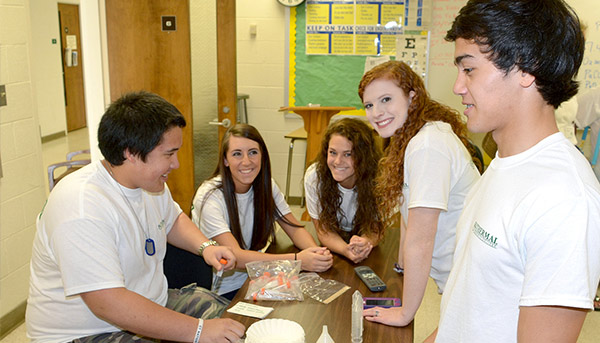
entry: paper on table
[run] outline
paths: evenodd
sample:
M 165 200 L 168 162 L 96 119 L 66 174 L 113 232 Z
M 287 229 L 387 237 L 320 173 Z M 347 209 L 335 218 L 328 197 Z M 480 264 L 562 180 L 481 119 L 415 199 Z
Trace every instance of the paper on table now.
M 234 305 L 234 306 L 227 310 L 227 312 L 256 318 L 263 319 L 270 313 L 275 309 L 271 307 L 260 306 L 253 304 L 242 302 L 240 301 Z

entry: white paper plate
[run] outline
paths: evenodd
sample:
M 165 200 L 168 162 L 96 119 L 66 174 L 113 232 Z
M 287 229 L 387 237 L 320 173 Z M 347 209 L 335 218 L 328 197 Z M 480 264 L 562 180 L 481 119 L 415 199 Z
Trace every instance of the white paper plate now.
M 305 334 L 303 328 L 297 323 L 293 321 L 282 319 L 264 319 L 251 325 L 246 332 L 246 336 L 245 343 L 305 343 Z

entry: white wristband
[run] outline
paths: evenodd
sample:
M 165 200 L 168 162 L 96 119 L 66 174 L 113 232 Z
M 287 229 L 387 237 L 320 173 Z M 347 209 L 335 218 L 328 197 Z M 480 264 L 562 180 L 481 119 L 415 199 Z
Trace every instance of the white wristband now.
M 194 338 L 193 343 L 198 343 L 200 338 L 203 327 L 203 319 L 199 319 L 201 318 L 197 319 L 199 320 L 197 330 Z

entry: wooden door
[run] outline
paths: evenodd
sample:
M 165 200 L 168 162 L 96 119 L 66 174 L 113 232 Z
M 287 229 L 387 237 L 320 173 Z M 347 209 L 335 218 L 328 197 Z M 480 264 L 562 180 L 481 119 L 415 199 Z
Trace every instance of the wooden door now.
M 158 94 L 176 106 L 186 119 L 187 125 L 183 131 L 183 144 L 178 154 L 180 165 L 178 169 L 171 172 L 168 184 L 174 199 L 189 216 L 191 203 L 195 191 L 194 186 L 194 169 L 192 135 L 191 71 L 189 9 L 189 1 L 173 0 L 157 0 L 149 1 L 127 0 L 106 0 L 107 35 L 111 100 L 115 100 L 126 92 L 144 90 Z M 175 31 L 163 31 L 163 17 L 176 17 L 167 28 Z
M 217 71 L 218 93 L 218 118 L 221 123 L 226 119 L 230 120 L 231 125 L 235 125 L 237 118 L 237 81 L 236 34 L 236 4 L 235 0 L 217 0 Z M 220 125 L 219 132 L 219 145 L 227 128 Z
M 61 38 L 64 89 L 65 95 L 67 131 L 71 131 L 82 128 L 86 126 L 86 120 L 84 96 L 83 74 L 82 69 L 82 57 L 81 40 L 79 22 L 79 6 L 59 3 L 58 9 Z

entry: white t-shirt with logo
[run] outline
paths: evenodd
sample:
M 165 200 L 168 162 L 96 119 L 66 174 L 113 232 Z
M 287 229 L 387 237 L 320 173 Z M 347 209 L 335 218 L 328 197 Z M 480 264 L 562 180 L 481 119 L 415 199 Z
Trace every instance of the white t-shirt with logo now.
M 467 198 L 464 210 L 457 227 L 457 243 L 453 266 L 442 300 L 437 342 L 516 342 L 520 306 L 560 306 L 591 309 L 600 276 L 600 186 L 584 156 L 559 132 L 546 138 L 526 151 L 506 158 L 495 158 Z

